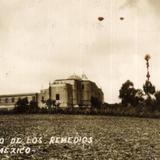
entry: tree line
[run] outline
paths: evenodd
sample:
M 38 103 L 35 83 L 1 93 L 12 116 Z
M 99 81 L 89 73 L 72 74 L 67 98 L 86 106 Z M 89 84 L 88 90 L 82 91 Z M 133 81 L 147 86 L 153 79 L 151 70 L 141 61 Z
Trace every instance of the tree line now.
M 144 85 L 143 84 L 143 89 L 136 89 L 134 86 L 133 82 L 129 80 L 128 80 L 124 83 L 123 83 L 119 91 L 119 97 L 121 100 L 121 104 L 125 106 L 129 106 L 143 108 L 147 110 L 152 111 L 156 110 L 160 111 L 160 91 L 156 91 L 156 89 L 154 85 L 148 80 L 147 79 Z

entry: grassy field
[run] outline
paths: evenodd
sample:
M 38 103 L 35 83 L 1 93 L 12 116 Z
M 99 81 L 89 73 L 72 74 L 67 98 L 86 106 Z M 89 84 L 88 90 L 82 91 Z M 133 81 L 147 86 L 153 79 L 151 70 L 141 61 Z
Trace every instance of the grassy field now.
M 39 160 L 44 159 L 48 160 L 71 159 L 82 159 L 86 160 L 90 159 L 101 160 L 105 159 L 114 160 L 127 160 L 131 159 L 136 160 L 141 159 L 145 160 L 160 159 L 160 119 L 131 118 L 127 117 L 87 116 L 78 115 L 0 115 L 0 139 L 4 138 L 5 140 L 4 144 L 1 144 L 1 152 L 3 151 L 2 148 L 15 148 L 30 147 L 32 151 L 28 154 L 18 153 L 13 155 L 9 149 L 9 153 L 1 153 L 0 155 L 0 159 L 35 159 Z M 52 136 L 61 137 L 73 137 L 77 136 L 82 137 L 93 137 L 93 143 L 89 144 L 85 144 L 81 143 L 77 144 L 49 144 L 50 139 Z M 42 138 L 42 143 L 33 144 L 33 143 L 28 144 L 26 141 L 28 137 L 33 138 L 33 137 Z M 11 144 L 10 142 L 13 137 L 21 138 L 22 142 L 19 144 Z

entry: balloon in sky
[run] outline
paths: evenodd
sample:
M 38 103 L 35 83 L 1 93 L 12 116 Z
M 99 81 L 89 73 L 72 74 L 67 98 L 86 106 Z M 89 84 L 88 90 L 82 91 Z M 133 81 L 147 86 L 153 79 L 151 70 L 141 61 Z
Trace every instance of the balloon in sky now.
M 98 17 L 99 22 L 100 21 L 103 21 L 105 19 L 102 17 Z
M 124 20 L 124 17 L 120 17 L 120 20 Z

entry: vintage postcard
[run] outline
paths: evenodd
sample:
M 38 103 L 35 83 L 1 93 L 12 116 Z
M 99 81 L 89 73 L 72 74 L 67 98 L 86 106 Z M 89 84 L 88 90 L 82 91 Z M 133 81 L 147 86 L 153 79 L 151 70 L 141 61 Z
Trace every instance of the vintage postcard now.
M 159 57 L 160 47 L 159 43 L 160 37 L 160 24 L 159 20 L 160 12 L 160 0 L 0 0 L 0 117 L 0 159 L 5 160 L 31 159 L 36 160 L 131 160 L 160 160 L 160 85 L 159 80 L 160 76 L 159 67 L 160 69 Z

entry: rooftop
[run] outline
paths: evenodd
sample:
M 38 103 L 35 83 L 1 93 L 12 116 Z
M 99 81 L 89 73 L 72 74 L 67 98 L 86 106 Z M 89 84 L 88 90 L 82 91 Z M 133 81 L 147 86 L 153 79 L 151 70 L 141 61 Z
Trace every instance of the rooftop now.
M 81 80 L 83 79 L 79 76 L 75 74 L 74 74 L 70 76 L 66 79 L 73 79 L 77 80 Z

